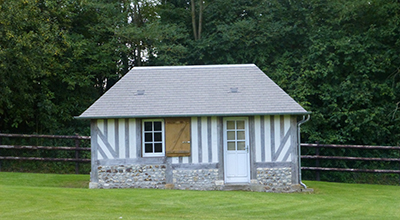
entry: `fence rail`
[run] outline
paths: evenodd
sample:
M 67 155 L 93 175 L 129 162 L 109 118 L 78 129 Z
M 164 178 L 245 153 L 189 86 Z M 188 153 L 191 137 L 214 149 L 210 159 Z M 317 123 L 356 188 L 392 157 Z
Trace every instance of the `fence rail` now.
M 344 145 L 326 144 L 315 144 L 305 143 L 301 143 L 302 148 L 303 147 L 307 147 L 324 148 L 346 148 L 365 149 L 379 149 L 386 150 L 400 150 L 400 147 L 398 146 L 378 146 L 360 145 Z
M 396 146 L 378 146 L 356 145 L 344 145 L 322 144 L 316 144 L 302 143 L 301 147 L 315 148 L 315 155 L 302 155 L 300 159 L 311 159 L 315 160 L 315 167 L 301 167 L 302 170 L 310 170 L 316 172 L 316 180 L 320 181 L 320 171 L 325 171 L 348 172 L 354 172 L 377 173 L 387 173 L 400 174 L 400 170 L 392 169 L 369 169 L 347 168 L 325 167 L 320 167 L 320 160 L 339 160 L 362 161 L 371 161 L 400 162 L 400 158 L 390 158 L 362 157 L 340 156 L 324 156 L 320 155 L 320 148 L 356 149 L 375 150 L 394 150 L 400 152 L 400 147 Z
M 349 172 L 357 172 L 376 173 L 391 173 L 400 174 L 400 170 L 389 170 L 371 169 L 363 169 L 345 168 L 335 168 L 317 167 L 302 167 L 302 170 L 306 170 L 323 171 L 330 171 Z
M 57 139 L 66 139 L 83 140 L 90 140 L 90 136 L 71 135 L 44 135 L 26 134 L 10 134 L 0 133 L 0 137 L 10 137 L 29 138 L 38 138 Z
M 0 149 L 29 150 L 52 150 L 71 151 L 75 151 L 75 158 L 59 158 L 37 157 L 21 157 L 0 155 L 0 160 L 15 160 L 38 161 L 52 161 L 71 162 L 75 162 L 75 173 L 79 174 L 79 163 L 89 163 L 91 159 L 79 158 L 79 152 L 86 151 L 90 151 L 90 148 L 80 147 L 80 141 L 89 141 L 91 136 L 70 135 L 72 136 L 62 135 L 39 135 L 17 134 L 6 134 L 0 133 Z M 342 156 L 326 156 L 320 155 L 320 148 L 362 149 L 377 150 L 375 149 L 384 150 L 395 150 L 400 152 L 400 147 L 396 146 L 377 146 L 355 145 L 316 144 L 302 143 L 300 147 L 307 148 L 315 148 L 315 155 L 302 155 L 301 158 L 304 159 L 315 160 L 315 167 L 302 167 L 301 170 L 310 170 L 316 172 L 316 179 L 320 181 L 320 171 L 354 172 L 379 173 L 391 173 L 400 174 L 400 170 L 367 169 L 349 168 L 326 167 L 322 167 L 319 165 L 321 160 L 340 160 L 363 161 L 373 161 L 400 162 L 400 158 L 378 158 Z M 47 146 L 25 145 L 2 145 L 2 137 L 11 138 L 32 138 L 55 139 L 70 139 L 75 140 L 75 146 Z
M 307 159 L 324 159 L 341 160 L 356 160 L 373 161 L 395 161 L 400 162 L 400 159 L 398 158 L 375 158 L 357 157 L 352 157 L 334 156 L 325 156 L 307 155 L 303 155 L 302 158 Z
M 53 161 L 70 162 L 89 162 L 92 160 L 88 159 L 83 159 L 65 158 L 48 158 L 30 157 L 16 157 L 0 156 L 0 159 L 3 160 L 22 160 L 39 161 Z M 76 172 L 78 174 L 79 172 L 80 171 Z
M 75 158 L 61 158 L 39 157 L 26 157 L 6 156 L 0 155 L 0 160 L 14 160 L 37 161 L 70 162 L 75 162 L 75 173 L 79 175 L 79 163 L 88 163 L 92 160 L 79 157 L 79 152 L 86 151 L 90 151 L 90 148 L 85 148 L 80 146 L 82 140 L 86 141 L 90 140 L 90 136 L 86 136 L 74 135 L 70 136 L 64 135 L 39 135 L 17 134 L 8 134 L 0 133 L 0 149 L 17 150 L 50 150 L 75 151 Z M 24 145 L 2 145 L 2 137 L 13 138 L 32 138 L 55 139 L 71 139 L 76 141 L 73 147 L 69 146 L 46 146 Z
M 70 147 L 64 147 L 46 146 L 31 146 L 25 145 L 27 146 L 13 145 L 0 145 L 0 149 L 27 149 L 36 150 L 40 149 L 47 150 L 71 150 L 86 151 L 90 151 L 90 149 L 88 148 Z

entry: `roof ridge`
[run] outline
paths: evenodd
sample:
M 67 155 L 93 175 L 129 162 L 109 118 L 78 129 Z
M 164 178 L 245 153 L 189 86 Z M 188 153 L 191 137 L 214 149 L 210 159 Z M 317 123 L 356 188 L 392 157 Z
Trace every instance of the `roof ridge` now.
M 210 65 L 192 65 L 174 66 L 136 66 L 131 69 L 137 68 L 144 69 L 163 69 L 180 68 L 208 68 L 227 67 L 247 67 L 252 66 L 256 67 L 256 65 L 254 64 L 214 64 Z

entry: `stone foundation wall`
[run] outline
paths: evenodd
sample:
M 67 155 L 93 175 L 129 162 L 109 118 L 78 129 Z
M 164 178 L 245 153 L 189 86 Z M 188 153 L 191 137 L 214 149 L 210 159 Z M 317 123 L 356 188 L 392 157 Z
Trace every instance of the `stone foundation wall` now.
M 166 183 L 166 165 L 119 165 L 117 166 L 98 166 L 98 183 L 96 188 L 164 188 Z
M 194 190 L 245 190 L 265 192 L 297 192 L 302 190 L 298 184 L 292 184 L 292 175 L 291 168 L 257 168 L 257 172 L 256 179 L 252 179 L 249 184 L 240 185 L 230 184 L 225 184 L 223 180 L 218 179 L 219 173 L 219 169 L 176 169 L 168 172 L 172 177 L 172 183 L 167 183 L 167 169 L 166 165 L 114 165 L 110 166 L 98 166 L 98 183 L 90 183 L 90 188 L 148 188 Z
M 216 190 L 216 182 L 218 179 L 218 169 L 198 169 L 194 170 L 173 170 L 173 180 L 174 188 L 177 189 L 201 190 Z
M 286 167 L 288 168 L 257 168 L 257 184 L 263 186 L 263 191 L 270 192 L 289 192 L 295 189 L 292 186 L 292 175 L 291 168 Z

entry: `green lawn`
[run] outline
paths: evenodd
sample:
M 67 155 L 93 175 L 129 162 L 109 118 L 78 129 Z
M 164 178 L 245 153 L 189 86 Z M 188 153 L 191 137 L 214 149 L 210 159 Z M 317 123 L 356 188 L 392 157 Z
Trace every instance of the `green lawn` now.
M 283 194 L 236 191 L 191 191 L 140 189 L 125 189 L 91 190 L 86 188 L 89 179 L 89 175 L 65 175 L 43 174 L 13 173 L 0 172 L 0 219 L 400 219 L 400 186 L 350 184 L 304 181 L 307 185 L 315 190 L 312 194 L 301 193 Z

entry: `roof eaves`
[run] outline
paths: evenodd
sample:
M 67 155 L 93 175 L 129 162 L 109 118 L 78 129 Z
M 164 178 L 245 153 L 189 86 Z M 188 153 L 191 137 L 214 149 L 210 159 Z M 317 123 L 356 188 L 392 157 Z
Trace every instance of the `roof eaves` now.
M 232 113 L 220 114 L 222 113 L 216 114 L 181 114 L 159 115 L 140 115 L 118 116 L 77 116 L 73 118 L 78 119 L 104 119 L 133 118 L 157 118 L 178 117 L 209 117 L 216 116 L 229 117 L 238 116 L 236 117 L 245 116 L 266 115 L 309 115 L 313 113 L 311 112 L 274 112 L 270 113 Z

